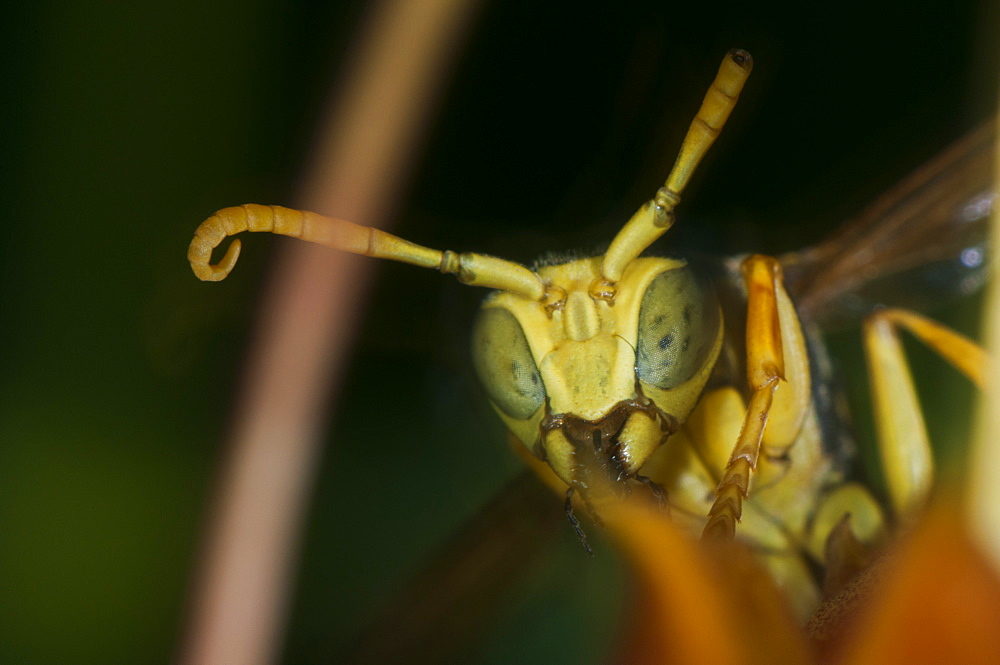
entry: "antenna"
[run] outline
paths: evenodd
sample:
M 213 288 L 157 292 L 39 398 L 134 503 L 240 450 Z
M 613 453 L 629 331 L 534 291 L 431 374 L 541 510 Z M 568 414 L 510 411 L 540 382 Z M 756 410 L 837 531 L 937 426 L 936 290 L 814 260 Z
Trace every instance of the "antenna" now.
M 701 108 L 689 127 L 676 161 L 663 187 L 658 190 L 654 198 L 643 205 L 624 226 L 612 242 L 604 258 L 602 273 L 604 278 L 592 287 L 591 293 L 610 300 L 614 298 L 614 283 L 620 280 L 625 268 L 671 226 L 674 220 L 674 209 L 680 200 L 680 195 L 694 170 L 716 138 L 727 120 L 752 69 L 752 58 L 746 51 L 735 49 L 728 53 L 704 99 Z

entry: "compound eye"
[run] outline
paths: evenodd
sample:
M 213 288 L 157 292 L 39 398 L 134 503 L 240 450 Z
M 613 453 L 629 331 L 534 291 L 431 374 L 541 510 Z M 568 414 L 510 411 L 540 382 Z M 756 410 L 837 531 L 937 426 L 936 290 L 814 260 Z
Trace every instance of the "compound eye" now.
M 539 371 L 533 358 L 524 332 L 520 324 L 510 311 L 495 306 L 481 310 L 474 327 L 472 345 L 473 358 L 476 372 L 492 401 L 507 415 L 518 420 L 525 420 L 537 411 L 545 399 L 545 390 Z
M 720 323 L 720 309 L 712 289 L 701 282 L 689 267 L 684 266 L 666 271 L 655 277 L 646 289 L 639 312 L 636 372 L 640 381 L 662 389 L 675 388 L 690 379 L 707 362 L 718 334 Z

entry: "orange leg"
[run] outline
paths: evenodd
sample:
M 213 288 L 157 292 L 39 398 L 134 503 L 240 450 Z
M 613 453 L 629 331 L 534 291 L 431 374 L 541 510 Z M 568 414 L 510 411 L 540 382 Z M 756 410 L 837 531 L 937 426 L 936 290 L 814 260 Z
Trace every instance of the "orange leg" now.
M 779 384 L 785 377 L 785 356 L 794 359 L 797 374 L 804 374 L 806 381 L 793 385 L 783 408 L 793 413 L 779 429 L 789 429 L 786 436 L 770 437 L 794 441 L 794 433 L 801 424 L 801 392 L 808 389 L 808 366 L 799 348 L 787 355 L 783 348 L 783 334 L 788 327 L 788 341 L 797 346 L 803 345 L 794 310 L 781 285 L 781 273 L 779 263 L 771 257 L 755 255 L 744 260 L 743 271 L 748 294 L 747 337 L 747 377 L 752 391 L 743 425 L 716 491 L 716 496 L 702 537 L 732 537 L 742 514 L 742 502 L 747 498 L 751 474 L 756 467 L 763 435 Z

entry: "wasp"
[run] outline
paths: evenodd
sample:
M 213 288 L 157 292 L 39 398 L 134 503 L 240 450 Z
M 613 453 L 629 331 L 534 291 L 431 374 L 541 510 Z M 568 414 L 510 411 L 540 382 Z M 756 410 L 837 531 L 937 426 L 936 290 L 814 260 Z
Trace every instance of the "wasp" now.
M 981 385 L 984 352 L 959 334 L 905 309 L 879 309 L 869 316 L 864 331 L 880 428 L 880 453 L 889 488 L 891 518 L 865 485 L 850 479 L 845 460 L 829 439 L 830 403 L 819 389 L 824 379 L 822 348 L 808 324 L 817 299 L 834 300 L 842 293 L 823 295 L 816 285 L 817 266 L 828 263 L 828 246 L 778 258 L 758 254 L 703 263 L 643 254 L 672 224 L 687 181 L 725 124 L 753 67 L 750 54 L 736 49 L 727 54 L 683 142 L 676 161 L 663 186 L 626 222 L 602 255 L 542 261 L 531 268 L 492 256 L 427 248 L 371 227 L 282 207 L 250 204 L 221 210 L 199 225 L 187 255 L 194 273 L 204 281 L 224 280 L 236 263 L 242 246 L 234 239 L 217 265 L 211 254 L 226 238 L 248 231 L 286 235 L 352 253 L 398 261 L 455 275 L 461 283 L 491 289 L 472 328 L 472 362 L 493 408 L 513 437 L 515 448 L 541 478 L 564 497 L 566 516 L 589 552 L 589 543 L 576 513 L 582 509 L 598 523 L 610 502 L 641 492 L 673 519 L 708 538 L 740 538 L 751 545 L 803 618 L 814 609 L 822 593 L 813 569 L 828 568 L 827 579 L 850 575 L 851 551 L 878 543 L 890 520 L 911 516 L 925 500 L 934 478 L 930 447 L 898 337 L 900 328 L 912 333 Z M 866 266 L 841 265 L 843 293 Z

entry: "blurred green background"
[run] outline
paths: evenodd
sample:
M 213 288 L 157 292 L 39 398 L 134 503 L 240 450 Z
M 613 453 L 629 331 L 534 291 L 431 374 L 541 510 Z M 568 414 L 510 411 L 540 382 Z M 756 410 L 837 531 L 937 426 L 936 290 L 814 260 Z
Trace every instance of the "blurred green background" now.
M 0 9 L 5 123 L 0 332 L 0 663 L 116 663 L 169 661 L 177 641 L 199 535 L 244 351 L 276 239 L 252 238 L 234 275 L 221 286 L 198 283 L 183 258 L 196 223 L 217 208 L 241 202 L 289 202 L 330 89 L 367 9 L 363 3 L 178 1 L 172 3 L 14 2 Z M 672 3 L 541 3 L 484 2 L 428 133 L 398 219 L 397 233 L 430 246 L 472 249 L 528 262 L 544 251 L 601 245 L 661 181 L 723 53 L 735 45 L 751 50 L 757 67 L 730 125 L 689 189 L 672 242 L 702 251 L 785 251 L 815 241 L 881 191 L 993 112 L 997 88 L 996 3 L 839 2 L 811 11 L 795 5 L 697 7 Z M 340 662 L 353 634 L 391 598 L 396 585 L 519 469 L 474 387 L 466 361 L 465 332 L 481 293 L 410 267 L 382 265 L 339 406 L 331 404 L 331 433 L 310 515 L 284 659 L 289 663 Z M 584 662 L 605 660 L 622 600 L 621 573 L 607 548 L 591 562 L 562 525 L 554 548 L 504 602 L 490 630 L 474 641 L 474 662 Z M 957 421 L 931 418 L 932 432 L 944 436 L 965 421 L 970 392 L 943 374 L 930 403 Z M 858 378 L 857 338 L 835 339 L 845 374 Z M 939 315 L 974 331 L 975 303 L 959 302 Z M 386 384 L 410 386 L 411 403 L 389 407 L 383 397 Z

